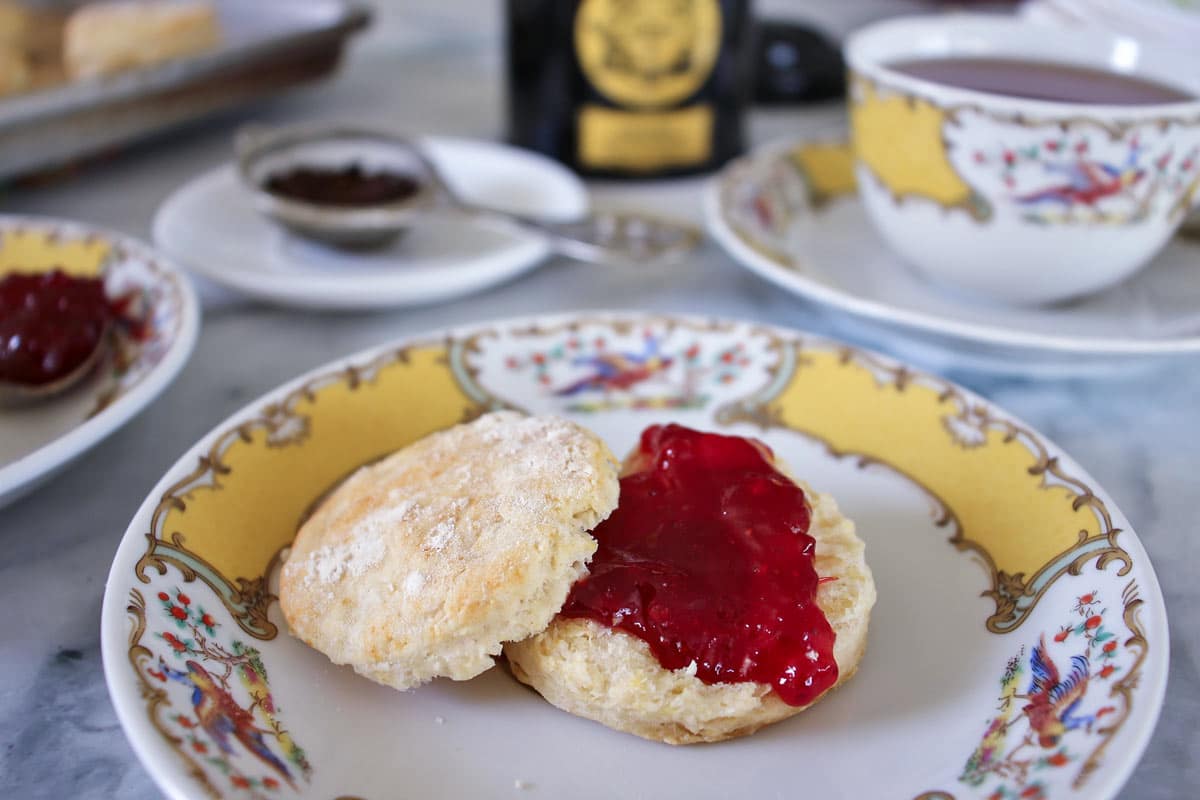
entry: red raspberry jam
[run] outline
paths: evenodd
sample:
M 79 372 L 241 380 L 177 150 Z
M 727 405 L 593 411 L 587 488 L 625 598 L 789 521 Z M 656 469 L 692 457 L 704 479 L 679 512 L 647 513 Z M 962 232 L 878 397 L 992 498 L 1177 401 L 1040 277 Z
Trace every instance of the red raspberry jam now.
M 683 669 L 695 661 L 697 677 L 708 684 L 750 681 L 769 684 L 788 705 L 801 706 L 811 703 L 836 682 L 838 670 L 833 654 L 835 634 L 815 600 L 819 579 L 813 564 L 815 541 L 808 534 L 811 513 L 802 490 L 772 466 L 771 450 L 757 440 L 700 432 L 676 425 L 652 426 L 643 432 L 632 472 L 620 480 L 620 506 L 592 534 L 600 543 L 587 575 L 575 584 L 560 614 L 565 617 L 590 619 L 642 638 L 665 669 Z
M 106 331 L 119 312 L 107 297 L 102 279 L 72 277 L 59 270 L 38 274 L 12 273 L 0 280 L 0 381 L 30 386 L 47 384 L 66 376 L 85 362 L 101 344 Z

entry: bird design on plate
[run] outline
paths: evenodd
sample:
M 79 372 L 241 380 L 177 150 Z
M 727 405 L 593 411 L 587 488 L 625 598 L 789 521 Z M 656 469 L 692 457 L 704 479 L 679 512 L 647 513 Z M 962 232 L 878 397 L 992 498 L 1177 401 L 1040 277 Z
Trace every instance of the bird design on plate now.
M 256 727 L 253 715 L 241 707 L 205 668 L 193 660 L 186 661 L 186 671 L 171 669 L 160 655 L 159 670 L 169 679 L 191 688 L 191 702 L 195 716 L 200 726 L 218 746 L 221 752 L 229 756 L 235 755 L 235 750 L 230 740 L 231 737 L 262 762 L 276 771 L 293 789 L 297 788 L 290 770 L 269 748 L 264 738 L 269 732 Z
M 282 723 L 261 651 L 237 639 L 226 640 L 226 615 L 214 597 L 206 610 L 207 590 L 195 585 L 186 591 L 177 587 L 156 592 L 163 614 L 151 629 L 161 646 L 151 651 L 157 658 L 144 664 L 143 673 L 147 690 L 161 694 L 164 706 L 159 721 L 183 757 L 194 764 L 217 795 L 223 787 L 256 798 L 287 786 L 299 792 L 302 779 L 308 781 L 312 768 L 305 753 Z M 140 594 L 131 606 L 139 608 Z
M 582 413 L 618 410 L 648 410 L 657 409 L 692 410 L 705 408 L 717 396 L 731 396 L 746 389 L 749 383 L 763 381 L 776 359 L 765 351 L 767 343 L 759 337 L 733 338 L 722 332 L 649 328 L 621 332 L 572 330 L 564 336 L 546 336 L 534 345 L 506 354 L 502 361 L 508 376 L 524 375 L 535 381 L 556 409 Z
M 1075 716 L 1087 691 L 1090 667 L 1087 652 L 1071 656 L 1069 673 L 1063 677 L 1047 651 L 1044 634 L 1033 649 L 1030 661 L 1032 680 L 1027 695 L 1013 695 L 1029 699 L 1023 709 L 1040 747 L 1052 749 L 1057 746 L 1066 732 L 1085 726 L 1090 730 L 1097 718 L 1096 714 Z
M 1005 664 L 996 714 L 989 722 L 979 743 L 968 759 L 958 780 L 970 786 L 990 789 L 983 795 L 991 800 L 1046 797 L 1065 769 L 1082 762 L 1101 729 L 1100 721 L 1118 711 L 1110 699 L 1111 683 L 1128 669 L 1118 645 L 1118 634 L 1108 627 L 1108 615 L 1096 591 L 1076 597 L 1071 619 L 1048 640 L 1044 631 L 1028 651 L 1024 646 Z
M 586 366 L 590 371 L 588 375 L 554 391 L 555 395 L 562 397 L 570 397 L 589 391 L 609 392 L 615 390 L 624 391 L 661 373 L 672 365 L 675 359 L 660 352 L 659 341 L 656 337 L 647 337 L 641 352 L 604 352 L 575 358 L 572 363 L 576 366 Z

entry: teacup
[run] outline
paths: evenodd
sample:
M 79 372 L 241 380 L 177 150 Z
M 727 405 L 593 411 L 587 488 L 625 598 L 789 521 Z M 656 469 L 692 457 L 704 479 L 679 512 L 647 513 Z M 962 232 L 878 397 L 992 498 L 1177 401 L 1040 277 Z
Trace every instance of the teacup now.
M 1147 264 L 1177 230 L 1192 205 L 1200 201 L 1200 93 L 1194 64 L 1174 53 L 1147 49 L 1134 40 L 1097 32 L 1065 31 L 999 17 L 957 15 L 906 18 L 874 24 L 854 34 L 845 46 L 850 75 L 850 115 L 860 196 L 875 227 L 896 252 L 928 277 L 975 295 L 1014 304 L 1038 304 L 1064 300 L 1115 284 Z M 1145 79 L 1184 92 L 1188 99 L 1165 103 L 1112 105 L 1045 100 L 955 87 L 898 71 L 897 64 L 931 58 L 980 58 L 1074 65 Z

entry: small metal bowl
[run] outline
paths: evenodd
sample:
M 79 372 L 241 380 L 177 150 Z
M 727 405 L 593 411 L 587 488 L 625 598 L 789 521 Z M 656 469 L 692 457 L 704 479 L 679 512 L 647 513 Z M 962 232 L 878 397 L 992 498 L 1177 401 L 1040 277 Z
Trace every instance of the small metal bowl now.
M 254 197 L 255 205 L 260 212 L 301 236 L 343 248 L 362 249 L 386 244 L 405 231 L 422 215 L 439 205 L 441 192 L 437 173 L 415 143 L 403 137 L 377 130 L 307 125 L 274 129 L 252 125 L 239 131 L 235 144 L 240 178 Z M 269 177 L 300 166 L 334 168 L 343 168 L 357 163 L 369 171 L 386 170 L 410 176 L 417 184 L 417 192 L 398 201 L 365 206 L 337 206 L 312 203 L 269 192 L 264 186 Z

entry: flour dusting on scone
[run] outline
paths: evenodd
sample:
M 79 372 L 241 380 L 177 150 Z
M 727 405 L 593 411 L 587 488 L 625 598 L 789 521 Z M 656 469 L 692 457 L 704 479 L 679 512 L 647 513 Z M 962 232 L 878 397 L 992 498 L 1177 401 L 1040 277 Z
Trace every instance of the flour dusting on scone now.
M 442 675 L 464 681 L 490 668 L 504 641 L 522 639 L 546 629 L 597 546 L 588 532 L 611 512 L 617 501 L 617 463 L 604 442 L 580 426 L 554 417 L 529 417 L 513 412 L 496 412 L 420 440 L 379 462 L 360 469 L 325 499 L 299 532 L 280 576 L 280 603 L 292 633 L 339 664 L 348 664 L 371 680 L 405 690 Z

